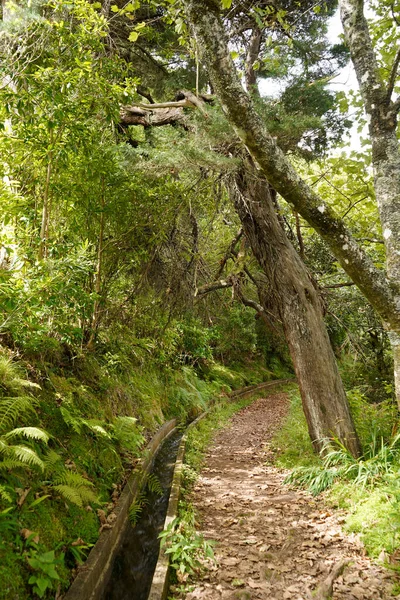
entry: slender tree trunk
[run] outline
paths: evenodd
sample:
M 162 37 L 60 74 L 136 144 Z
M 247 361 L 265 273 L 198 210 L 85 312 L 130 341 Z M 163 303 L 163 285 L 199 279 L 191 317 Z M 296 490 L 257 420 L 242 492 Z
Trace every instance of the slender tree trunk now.
M 48 245 L 49 230 L 50 210 L 50 186 L 52 171 L 52 157 L 51 152 L 48 159 L 45 185 L 43 197 L 43 204 L 41 225 L 40 236 L 40 242 L 38 256 L 40 260 L 47 257 Z
M 256 72 L 254 68 L 254 65 L 259 56 L 262 38 L 262 32 L 257 28 L 252 31 L 247 51 L 246 60 L 245 75 L 246 87 L 248 92 L 254 97 L 260 98 L 260 94 L 258 89 Z
M 102 276 L 103 255 L 104 243 L 105 217 L 105 184 L 104 177 L 102 177 L 101 207 L 99 237 L 98 242 L 96 269 L 94 279 L 94 290 L 96 294 L 91 321 L 91 331 L 87 346 L 90 350 L 94 343 L 99 322 L 100 296 L 101 292 Z
M 359 456 L 360 447 L 335 359 L 323 318 L 323 308 L 318 294 L 304 265 L 282 229 L 275 212 L 268 183 L 265 179 L 258 176 L 256 168 L 239 171 L 230 187 L 236 209 L 253 252 L 268 280 L 276 309 L 282 322 L 285 335 L 290 351 L 300 389 L 304 411 L 307 421 L 310 436 L 315 448 L 319 451 L 323 448 L 323 440 L 336 437 L 345 445 L 354 456 Z

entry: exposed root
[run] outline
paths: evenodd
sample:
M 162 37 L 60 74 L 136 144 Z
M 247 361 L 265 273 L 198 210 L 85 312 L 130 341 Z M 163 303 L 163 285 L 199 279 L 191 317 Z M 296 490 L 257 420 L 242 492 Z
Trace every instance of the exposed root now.
M 317 588 L 312 595 L 313 600 L 328 600 L 332 597 L 334 581 L 342 574 L 345 568 L 351 561 L 349 560 L 343 560 L 336 563 L 333 567 L 329 574 L 326 578 Z

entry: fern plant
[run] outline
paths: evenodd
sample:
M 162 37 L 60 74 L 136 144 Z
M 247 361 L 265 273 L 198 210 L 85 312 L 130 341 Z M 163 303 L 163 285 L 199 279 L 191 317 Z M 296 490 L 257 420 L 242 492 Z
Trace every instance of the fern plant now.
M 66 425 L 72 429 L 75 433 L 80 434 L 86 429 L 98 436 L 103 437 L 107 439 L 111 439 L 111 435 L 106 430 L 101 422 L 95 419 L 87 419 L 82 416 L 73 404 L 72 399 L 64 399 L 60 409 L 61 414 Z
M 78 473 L 66 469 L 62 461 L 62 457 L 54 450 L 50 449 L 44 459 L 44 465 L 46 474 L 51 478 L 47 483 L 52 491 L 61 496 L 65 501 L 76 505 L 82 507 L 90 503 L 97 503 L 98 499 L 94 489 L 93 483 Z
M 138 425 L 137 421 L 134 417 L 126 416 L 119 416 L 115 418 L 113 425 L 113 436 L 123 448 L 136 455 L 143 444 L 145 440 L 142 427 Z
M 162 496 L 164 492 L 163 488 L 158 478 L 155 474 L 152 473 L 148 475 L 146 483 L 147 487 L 147 488 L 150 492 L 154 493 L 159 496 Z
M 53 480 L 51 487 L 62 496 L 65 500 L 74 504 L 80 507 L 87 505 L 89 503 L 98 501 L 97 497 L 93 488 L 93 484 L 78 473 L 71 472 L 65 469 L 60 475 Z
M 132 525 L 135 526 L 140 518 L 144 507 L 145 507 L 148 502 L 145 491 L 142 491 L 131 505 L 129 509 L 129 519 Z
M 23 419 L 33 419 L 35 414 L 36 399 L 24 393 L 27 388 L 38 388 L 39 386 L 23 378 L 21 369 L 8 358 L 0 355 L 0 475 L 5 483 L 0 483 L 0 498 L 11 503 L 12 497 L 5 484 L 8 471 L 20 468 L 37 468 L 42 471 L 44 470 L 44 462 L 35 447 L 35 443 L 40 442 L 47 444 L 49 436 L 45 431 L 37 427 L 29 426 L 16 427 L 17 423 Z

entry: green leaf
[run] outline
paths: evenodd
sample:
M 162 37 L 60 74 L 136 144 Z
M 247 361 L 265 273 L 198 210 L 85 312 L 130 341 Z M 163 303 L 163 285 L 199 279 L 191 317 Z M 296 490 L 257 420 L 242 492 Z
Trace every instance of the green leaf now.
M 112 6 L 110 8 L 111 12 L 115 13 L 119 12 L 119 9 L 117 5 L 111 5 Z
M 45 495 L 40 497 L 36 499 L 29 505 L 29 509 L 30 509 L 36 506 L 46 499 L 50 497 L 52 497 L 48 494 Z
M 129 41 L 134 42 L 138 40 L 139 35 L 136 31 L 132 31 L 129 36 L 128 39 Z
M 224 9 L 228 9 L 230 8 L 232 4 L 232 0 L 222 0 L 222 6 Z

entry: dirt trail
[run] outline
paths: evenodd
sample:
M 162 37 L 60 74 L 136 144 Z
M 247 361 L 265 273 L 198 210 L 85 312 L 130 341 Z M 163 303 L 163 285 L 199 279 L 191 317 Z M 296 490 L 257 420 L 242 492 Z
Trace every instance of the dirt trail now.
M 195 581 L 195 589 L 185 596 L 186 600 L 243 600 L 254 599 L 277 600 L 310 600 L 315 597 L 312 593 L 329 575 L 334 565 L 345 559 L 352 561 L 334 582 L 333 600 L 373 600 L 395 598 L 391 594 L 391 574 L 365 557 L 362 546 L 355 536 L 346 535 L 341 528 L 343 518 L 327 509 L 322 500 L 300 491 L 295 493 L 282 484 L 286 473 L 266 465 L 265 443 L 271 437 L 287 410 L 286 394 L 277 393 L 258 401 L 236 414 L 228 428 L 218 433 L 207 455 L 206 464 L 194 490 L 193 502 L 201 517 L 201 529 L 206 538 L 217 540 L 216 555 L 218 566 Z

